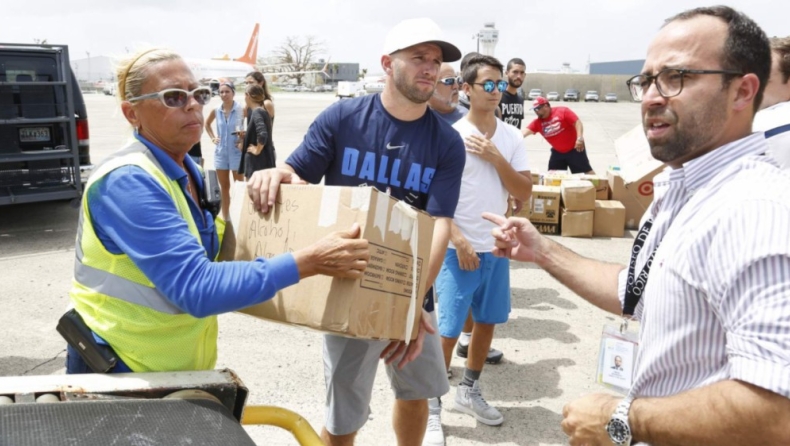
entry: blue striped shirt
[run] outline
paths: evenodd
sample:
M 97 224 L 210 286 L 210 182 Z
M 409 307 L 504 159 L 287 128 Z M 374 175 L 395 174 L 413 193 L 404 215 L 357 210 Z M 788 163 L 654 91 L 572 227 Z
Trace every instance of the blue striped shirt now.
M 640 273 L 650 255 L 658 245 L 643 298 L 634 313 L 641 321 L 640 345 L 631 393 L 635 398 L 668 396 L 728 379 L 741 380 L 790 398 L 790 192 L 790 174 L 779 169 L 772 158 L 763 155 L 767 148 L 763 132 L 758 132 L 688 162 L 678 169 L 667 169 L 654 178 L 654 201 L 643 219 L 653 218 L 653 227 L 637 259 L 635 272 Z M 619 276 L 620 298 L 623 302 L 628 269 Z

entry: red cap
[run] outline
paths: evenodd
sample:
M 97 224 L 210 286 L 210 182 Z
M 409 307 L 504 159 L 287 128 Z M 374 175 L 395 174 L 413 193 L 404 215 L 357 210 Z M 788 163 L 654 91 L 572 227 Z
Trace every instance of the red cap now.
M 540 106 L 543 105 L 549 104 L 548 100 L 543 97 L 539 96 L 533 101 L 532 106 L 532 110 L 534 110 Z

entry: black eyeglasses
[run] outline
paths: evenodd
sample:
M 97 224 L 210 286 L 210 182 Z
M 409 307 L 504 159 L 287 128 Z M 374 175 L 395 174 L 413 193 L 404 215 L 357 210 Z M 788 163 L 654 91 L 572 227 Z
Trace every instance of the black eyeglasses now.
M 132 98 L 127 99 L 128 102 L 135 102 L 147 99 L 153 99 L 158 98 L 166 107 L 173 108 L 181 108 L 187 105 L 190 96 L 194 97 L 198 104 L 205 105 L 211 100 L 211 90 L 207 87 L 199 87 L 191 91 L 187 91 L 182 89 L 166 89 L 159 92 L 147 94 Z
M 745 73 L 729 70 L 706 70 L 684 69 L 665 68 L 654 75 L 637 75 L 626 81 L 632 96 L 635 101 L 641 101 L 651 84 L 655 82 L 658 91 L 661 96 L 665 98 L 669 98 L 674 97 L 680 94 L 683 88 L 684 76 L 688 74 L 719 74 L 733 76 L 743 76 Z
M 505 92 L 508 86 L 508 81 L 501 80 L 496 82 L 492 80 L 488 80 L 482 83 L 474 83 L 474 85 L 478 85 L 483 86 L 484 91 L 488 93 L 494 92 L 495 88 L 500 92 Z
M 460 76 L 458 77 L 450 77 L 439 79 L 439 81 L 438 82 L 442 84 L 447 86 L 451 86 L 457 83 L 459 87 L 464 83 L 462 78 Z

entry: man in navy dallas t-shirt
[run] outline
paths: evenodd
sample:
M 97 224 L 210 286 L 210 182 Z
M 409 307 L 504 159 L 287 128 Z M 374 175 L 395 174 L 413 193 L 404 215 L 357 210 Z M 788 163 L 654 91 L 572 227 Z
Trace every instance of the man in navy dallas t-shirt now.
M 440 64 L 460 59 L 460 50 L 442 39 L 438 26 L 429 19 L 410 19 L 397 24 L 388 34 L 381 62 L 387 78 L 383 93 L 337 102 L 321 113 L 311 125 L 302 143 L 286 161 L 284 167 L 256 172 L 248 181 L 248 189 L 257 208 L 266 213 L 273 204 L 279 184 L 303 179 L 315 184 L 323 178 L 326 185 L 357 186 L 370 185 L 436 217 L 427 282 L 431 285 L 438 274 L 448 243 L 451 225 L 458 199 L 466 155 L 463 140 L 451 126 L 426 108 L 436 86 Z M 399 444 L 421 444 L 428 416 L 426 399 L 439 397 L 449 390 L 439 337 L 436 333 L 432 297 L 427 297 L 418 339 L 409 345 L 325 335 L 324 358 L 327 387 L 327 413 L 322 438 L 329 445 L 352 444 L 355 435 L 369 417 L 369 404 L 379 356 L 386 359 L 389 375 L 396 395 L 394 427 Z

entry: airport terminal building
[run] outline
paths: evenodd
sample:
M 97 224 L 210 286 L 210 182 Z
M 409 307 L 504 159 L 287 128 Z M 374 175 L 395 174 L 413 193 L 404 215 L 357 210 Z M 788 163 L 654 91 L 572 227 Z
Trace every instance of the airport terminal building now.
M 644 65 L 645 59 L 633 60 L 589 63 L 589 74 L 594 75 L 635 75 L 640 73 Z

